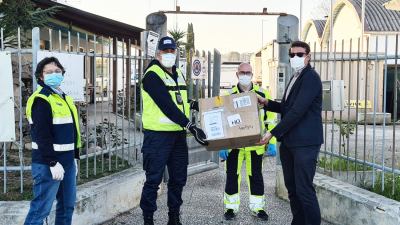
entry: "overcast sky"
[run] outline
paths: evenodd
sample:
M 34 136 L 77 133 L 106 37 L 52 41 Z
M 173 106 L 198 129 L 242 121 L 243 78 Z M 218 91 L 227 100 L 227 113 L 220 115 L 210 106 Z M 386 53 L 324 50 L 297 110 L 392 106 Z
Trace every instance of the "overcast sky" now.
M 261 12 L 263 8 L 267 8 L 271 12 L 284 12 L 295 15 L 299 17 L 300 13 L 300 0 L 113 0 L 57 0 L 60 2 L 66 1 L 68 5 L 106 17 L 127 23 L 138 27 L 145 28 L 145 17 L 149 14 L 161 10 L 174 10 L 175 2 L 180 6 L 182 11 L 224 11 L 245 12 L 250 11 L 257 12 Z M 248 52 L 253 52 L 259 50 L 262 45 L 262 38 L 265 44 L 273 40 L 276 35 L 276 16 L 227 16 L 193 15 L 177 15 L 168 14 L 168 29 L 172 29 L 177 25 L 178 29 L 186 31 L 188 22 L 192 22 L 194 27 L 196 48 L 200 50 L 213 50 L 215 47 L 224 53 L 231 51 Z M 324 14 L 320 7 L 323 1 L 327 5 L 329 5 L 329 0 L 303 0 L 303 25 L 307 19 L 318 17 L 323 18 Z M 264 29 L 262 33 L 262 24 Z

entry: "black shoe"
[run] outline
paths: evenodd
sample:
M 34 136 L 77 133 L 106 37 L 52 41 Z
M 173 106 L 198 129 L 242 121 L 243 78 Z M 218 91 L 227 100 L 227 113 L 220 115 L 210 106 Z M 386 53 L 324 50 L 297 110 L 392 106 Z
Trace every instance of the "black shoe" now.
M 168 223 L 167 225 L 182 225 L 182 223 L 180 221 L 180 217 L 179 213 L 173 213 L 169 212 L 168 214 L 169 218 Z
M 144 217 L 144 225 L 154 225 L 153 217 Z
M 263 210 L 259 210 L 256 214 L 254 211 L 254 215 L 258 218 L 263 221 L 268 221 L 269 217 L 267 213 Z
M 225 220 L 233 220 L 236 216 L 233 209 L 227 209 L 227 210 L 224 214 Z

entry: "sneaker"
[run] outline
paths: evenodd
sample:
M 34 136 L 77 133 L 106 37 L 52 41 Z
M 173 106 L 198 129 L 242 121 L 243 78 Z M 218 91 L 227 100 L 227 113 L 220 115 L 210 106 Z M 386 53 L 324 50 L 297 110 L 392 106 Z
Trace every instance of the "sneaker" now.
M 167 225 L 182 225 L 182 223 L 180 221 L 180 217 L 179 213 L 173 213 L 169 212 L 168 214 L 169 218 L 168 223 Z
M 252 212 L 254 213 L 252 214 L 261 220 L 264 221 L 268 221 L 269 217 L 267 213 L 263 210 L 259 210 L 256 214 L 256 212 Z
M 152 217 L 144 217 L 144 225 L 154 225 L 154 222 Z
M 234 209 L 227 209 L 227 210 L 224 214 L 225 220 L 233 220 L 236 216 L 233 210 Z

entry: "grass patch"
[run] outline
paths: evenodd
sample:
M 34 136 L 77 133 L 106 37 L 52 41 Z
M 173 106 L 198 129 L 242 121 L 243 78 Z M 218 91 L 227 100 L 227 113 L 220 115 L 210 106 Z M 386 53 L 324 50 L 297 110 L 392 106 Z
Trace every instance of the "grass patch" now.
M 347 159 L 337 158 L 333 158 L 321 157 L 318 161 L 318 162 L 317 166 L 323 168 L 331 169 L 331 168 L 335 171 L 360 171 L 364 170 L 364 166 L 366 171 L 371 170 L 372 170 L 372 167 L 370 166 L 357 163 L 350 161 L 345 160 Z
M 380 171 L 375 181 L 375 186 L 373 187 L 366 187 L 366 189 L 370 191 L 386 197 L 397 201 L 400 201 L 400 175 L 397 175 L 393 176 L 393 174 L 389 173 L 385 173 L 384 180 L 384 188 L 382 191 L 382 174 Z
M 80 176 L 78 180 L 78 185 L 103 177 L 122 171 L 130 167 L 125 159 L 123 162 L 119 156 L 117 160 L 115 156 L 111 156 L 111 170 L 109 170 L 109 160 L 107 154 L 104 157 L 104 168 L 102 162 L 102 157 L 97 155 L 96 162 L 96 175 L 94 175 L 94 166 L 95 162 L 93 157 L 89 158 L 88 163 L 88 171 L 86 168 L 86 159 L 82 159 L 80 163 Z M 30 171 L 25 171 L 23 176 L 24 178 L 23 185 L 24 188 L 23 193 L 20 193 L 20 173 L 16 171 L 7 173 L 7 193 L 0 193 L 0 201 L 12 201 L 31 200 L 33 197 L 32 186 L 33 188 L 33 182 Z M 0 183 L 3 184 L 4 179 L 1 175 Z M 116 165 L 116 161 L 118 161 L 118 165 Z M 86 176 L 88 172 L 88 177 Z M 102 172 L 102 168 L 104 169 Z M 3 190 L 0 191 L 3 192 Z

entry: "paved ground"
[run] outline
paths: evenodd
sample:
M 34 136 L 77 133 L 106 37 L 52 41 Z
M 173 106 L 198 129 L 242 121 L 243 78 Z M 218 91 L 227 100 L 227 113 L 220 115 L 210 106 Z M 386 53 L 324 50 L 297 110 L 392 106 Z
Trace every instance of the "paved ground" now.
M 236 220 L 231 222 L 226 222 L 223 218 L 223 192 L 225 177 L 223 165 L 218 169 L 189 177 L 188 182 L 183 194 L 184 203 L 182 207 L 182 222 L 186 225 L 226 224 L 243 225 L 269 224 L 274 225 L 285 225 L 290 224 L 291 218 L 290 208 L 288 202 L 282 200 L 276 197 L 274 193 L 275 189 L 275 158 L 267 158 L 264 161 L 264 172 L 266 199 L 267 203 L 266 210 L 270 217 L 270 221 L 262 223 L 251 216 L 248 207 L 248 190 L 243 179 L 241 190 L 242 190 L 241 208 Z M 110 221 L 102 225 L 138 225 L 143 224 L 140 208 L 136 208 L 120 216 Z M 167 224 L 167 217 L 166 194 L 164 190 L 158 201 L 158 210 L 155 215 L 155 225 L 163 225 Z M 329 225 L 329 223 L 323 222 L 322 225 Z

